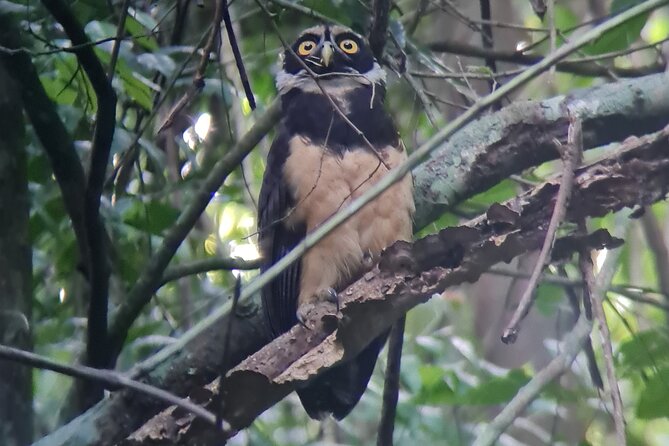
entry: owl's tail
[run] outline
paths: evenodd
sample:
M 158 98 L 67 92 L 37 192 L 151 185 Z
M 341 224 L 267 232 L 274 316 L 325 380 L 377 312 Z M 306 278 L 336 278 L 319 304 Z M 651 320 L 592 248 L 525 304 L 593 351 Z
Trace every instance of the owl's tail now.
M 366 389 L 379 354 L 390 332 L 386 332 L 373 340 L 359 355 L 347 362 L 334 367 L 317 377 L 304 388 L 297 391 L 303 406 L 311 418 L 320 420 L 330 414 L 340 420 L 347 416 L 359 401 Z

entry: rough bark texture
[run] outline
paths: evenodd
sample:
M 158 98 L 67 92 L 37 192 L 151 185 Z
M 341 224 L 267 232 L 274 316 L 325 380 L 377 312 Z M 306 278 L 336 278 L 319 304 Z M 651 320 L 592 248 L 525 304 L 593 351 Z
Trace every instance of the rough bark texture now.
M 565 144 L 568 130 L 567 108 L 574 110 L 582 121 L 584 150 L 620 141 L 629 136 L 639 136 L 660 130 L 669 120 L 669 74 L 663 73 L 632 80 L 616 82 L 585 90 L 575 91 L 566 97 L 560 96 L 545 100 L 514 103 L 499 112 L 480 118 L 458 132 L 442 147 L 435 151 L 430 159 L 414 171 L 415 195 L 417 211 L 415 219 L 417 228 L 423 227 L 431 222 L 448 208 L 465 198 L 484 191 L 510 175 L 559 157 L 553 142 L 554 137 Z
M 497 182 L 532 165 L 558 157 L 557 151 L 549 144 L 553 136 L 566 140 L 567 124 L 562 118 L 559 105 L 565 99 L 560 97 L 541 102 L 513 105 L 472 123 L 457 133 L 428 161 L 415 170 L 417 213 L 416 226 L 423 227 L 447 207 L 486 189 Z M 599 144 L 658 130 L 669 121 L 669 75 L 662 74 L 571 93 L 569 100 L 570 107 L 578 106 L 584 120 L 585 147 L 591 148 Z M 221 366 L 222 352 L 221 333 L 227 325 L 221 318 L 208 318 L 190 331 L 177 342 L 143 364 L 140 376 L 182 396 L 194 386 L 212 380 Z M 44 438 L 39 444 L 47 445 L 90 444 L 114 444 L 127 436 L 160 410 L 160 406 L 137 395 L 119 391 L 58 431 Z M 261 318 L 257 315 L 249 319 L 242 319 L 235 326 L 232 354 L 240 360 L 266 342 L 262 335 Z M 652 183 L 635 186 L 655 194 Z M 485 167 L 476 167 L 480 163 Z
M 399 242 L 384 252 L 378 266 L 342 292 L 341 314 L 337 316 L 315 312 L 312 319 L 322 321 L 322 327 L 308 329 L 299 325 L 245 360 L 226 375 L 221 385 L 216 381 L 202 389 L 195 389 L 193 399 L 210 406 L 220 391 L 224 402 L 222 416 L 234 431 L 247 427 L 257 416 L 318 373 L 359 353 L 370 340 L 388 328 L 409 309 L 454 285 L 474 281 L 491 266 L 501 261 L 506 262 L 523 253 L 541 248 L 559 188 L 559 179 L 553 179 L 508 202 L 491 206 L 487 213 L 460 227 L 448 228 L 413 243 Z M 596 217 L 628 207 L 636 208 L 664 199 L 669 189 L 669 127 L 655 134 L 640 138 L 630 137 L 611 156 L 577 170 L 573 195 L 567 211 L 567 220 L 575 222 L 587 217 Z M 192 415 L 170 408 L 155 417 L 122 444 L 126 445 L 163 444 L 220 444 L 222 434 L 194 419 Z M 553 250 L 553 261 L 561 261 L 584 249 L 617 248 L 623 240 L 613 238 L 603 229 L 588 235 L 574 233 L 557 240 Z
M 29 235 L 29 203 L 27 173 L 27 154 L 25 150 L 23 114 L 19 112 L 22 108 L 17 85 L 0 59 L 0 165 L 0 343 L 27 350 L 32 350 L 30 327 L 32 292 L 31 288 L 32 256 Z M 16 363 L 0 361 L 0 438 L 0 442 L 9 446 L 28 444 L 32 440 L 33 430 L 32 389 L 32 370 Z

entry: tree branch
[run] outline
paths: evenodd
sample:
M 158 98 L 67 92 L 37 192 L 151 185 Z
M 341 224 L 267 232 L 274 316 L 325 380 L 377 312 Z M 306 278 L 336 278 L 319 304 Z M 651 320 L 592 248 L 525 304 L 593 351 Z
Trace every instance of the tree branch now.
M 34 368 L 49 370 L 68 376 L 96 382 L 112 392 L 124 388 L 144 394 L 150 397 L 183 409 L 213 426 L 217 426 L 215 415 L 198 405 L 186 399 L 180 398 L 164 390 L 132 379 L 120 373 L 110 370 L 102 370 L 90 367 L 78 365 L 70 365 L 56 362 L 42 356 L 23 350 L 14 348 L 0 344 L 0 358 Z
M 105 229 L 99 213 L 100 199 L 104 183 L 116 120 L 116 96 L 104 68 L 95 54 L 93 47 L 89 46 L 90 42 L 83 29 L 66 3 L 61 0 L 43 0 L 43 4 L 54 18 L 60 23 L 72 44 L 81 47 L 74 53 L 90 81 L 96 94 L 98 107 L 92 141 L 90 164 L 84 199 L 84 218 L 88 248 L 86 262 L 86 270 L 89 280 L 89 304 L 87 334 L 87 363 L 94 367 L 102 368 L 111 366 L 113 362 L 107 336 L 108 289 L 110 270 L 107 257 Z M 91 389 L 88 401 L 92 402 L 102 397 L 102 388 Z
M 414 182 L 416 207 L 415 226 L 421 228 L 433 221 L 448 209 L 466 198 L 486 190 L 509 176 L 558 157 L 554 143 L 555 139 L 566 144 L 569 119 L 564 106 L 566 101 L 567 108 L 578 111 L 577 115 L 583 125 L 583 149 L 587 150 L 627 138 L 655 132 L 663 128 L 669 120 L 669 74 L 663 73 L 632 80 L 621 81 L 575 92 L 566 97 L 560 96 L 541 101 L 529 101 L 511 104 L 500 111 L 483 117 L 471 123 L 437 148 L 431 158 L 414 171 Z
M 239 258 L 209 258 L 198 260 L 188 263 L 178 265 L 166 269 L 158 286 L 162 286 L 166 283 L 186 276 L 204 273 L 219 270 L 251 270 L 260 268 L 262 259 L 246 260 Z
M 457 41 L 440 41 L 426 44 L 427 48 L 438 53 L 446 53 L 512 63 L 523 65 L 533 65 L 545 59 L 542 55 L 522 53 L 517 51 L 489 49 Z M 666 67 L 660 63 L 639 67 L 606 67 L 590 61 L 563 61 L 555 64 L 555 68 L 559 71 L 590 77 L 609 77 L 611 72 L 619 77 L 638 77 L 663 72 Z

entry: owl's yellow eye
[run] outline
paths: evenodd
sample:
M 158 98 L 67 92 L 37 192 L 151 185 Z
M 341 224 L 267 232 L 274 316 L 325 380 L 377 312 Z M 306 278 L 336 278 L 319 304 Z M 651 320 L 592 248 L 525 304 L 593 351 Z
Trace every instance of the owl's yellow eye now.
M 297 53 L 301 56 L 306 56 L 310 54 L 316 46 L 316 43 L 310 40 L 306 40 L 306 41 L 301 42 L 298 48 Z
M 345 39 L 340 42 L 339 41 L 339 46 L 343 52 L 344 51 L 347 54 L 354 54 L 358 52 L 359 48 L 358 44 L 353 40 L 351 39 Z

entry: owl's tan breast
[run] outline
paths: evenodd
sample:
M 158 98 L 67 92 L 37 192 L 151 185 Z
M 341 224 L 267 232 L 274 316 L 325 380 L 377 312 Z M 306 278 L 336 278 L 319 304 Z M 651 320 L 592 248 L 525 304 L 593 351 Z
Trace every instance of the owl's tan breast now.
M 286 220 L 286 224 L 306 223 L 307 232 L 311 231 L 378 182 L 388 171 L 406 159 L 406 152 L 393 147 L 387 147 L 380 150 L 378 155 L 364 149 L 348 150 L 339 155 L 313 144 L 301 137 L 294 137 L 290 142 L 290 154 L 284 165 L 284 177 L 292 190 L 296 204 Z M 378 255 L 382 249 L 399 240 L 410 240 L 412 233 L 412 215 L 414 210 L 411 176 L 407 175 L 371 202 L 322 240 L 303 257 L 300 302 L 312 294 L 329 287 L 337 288 L 348 283 L 359 270 L 365 254 Z M 383 158 L 384 164 L 379 160 L 379 156 Z

